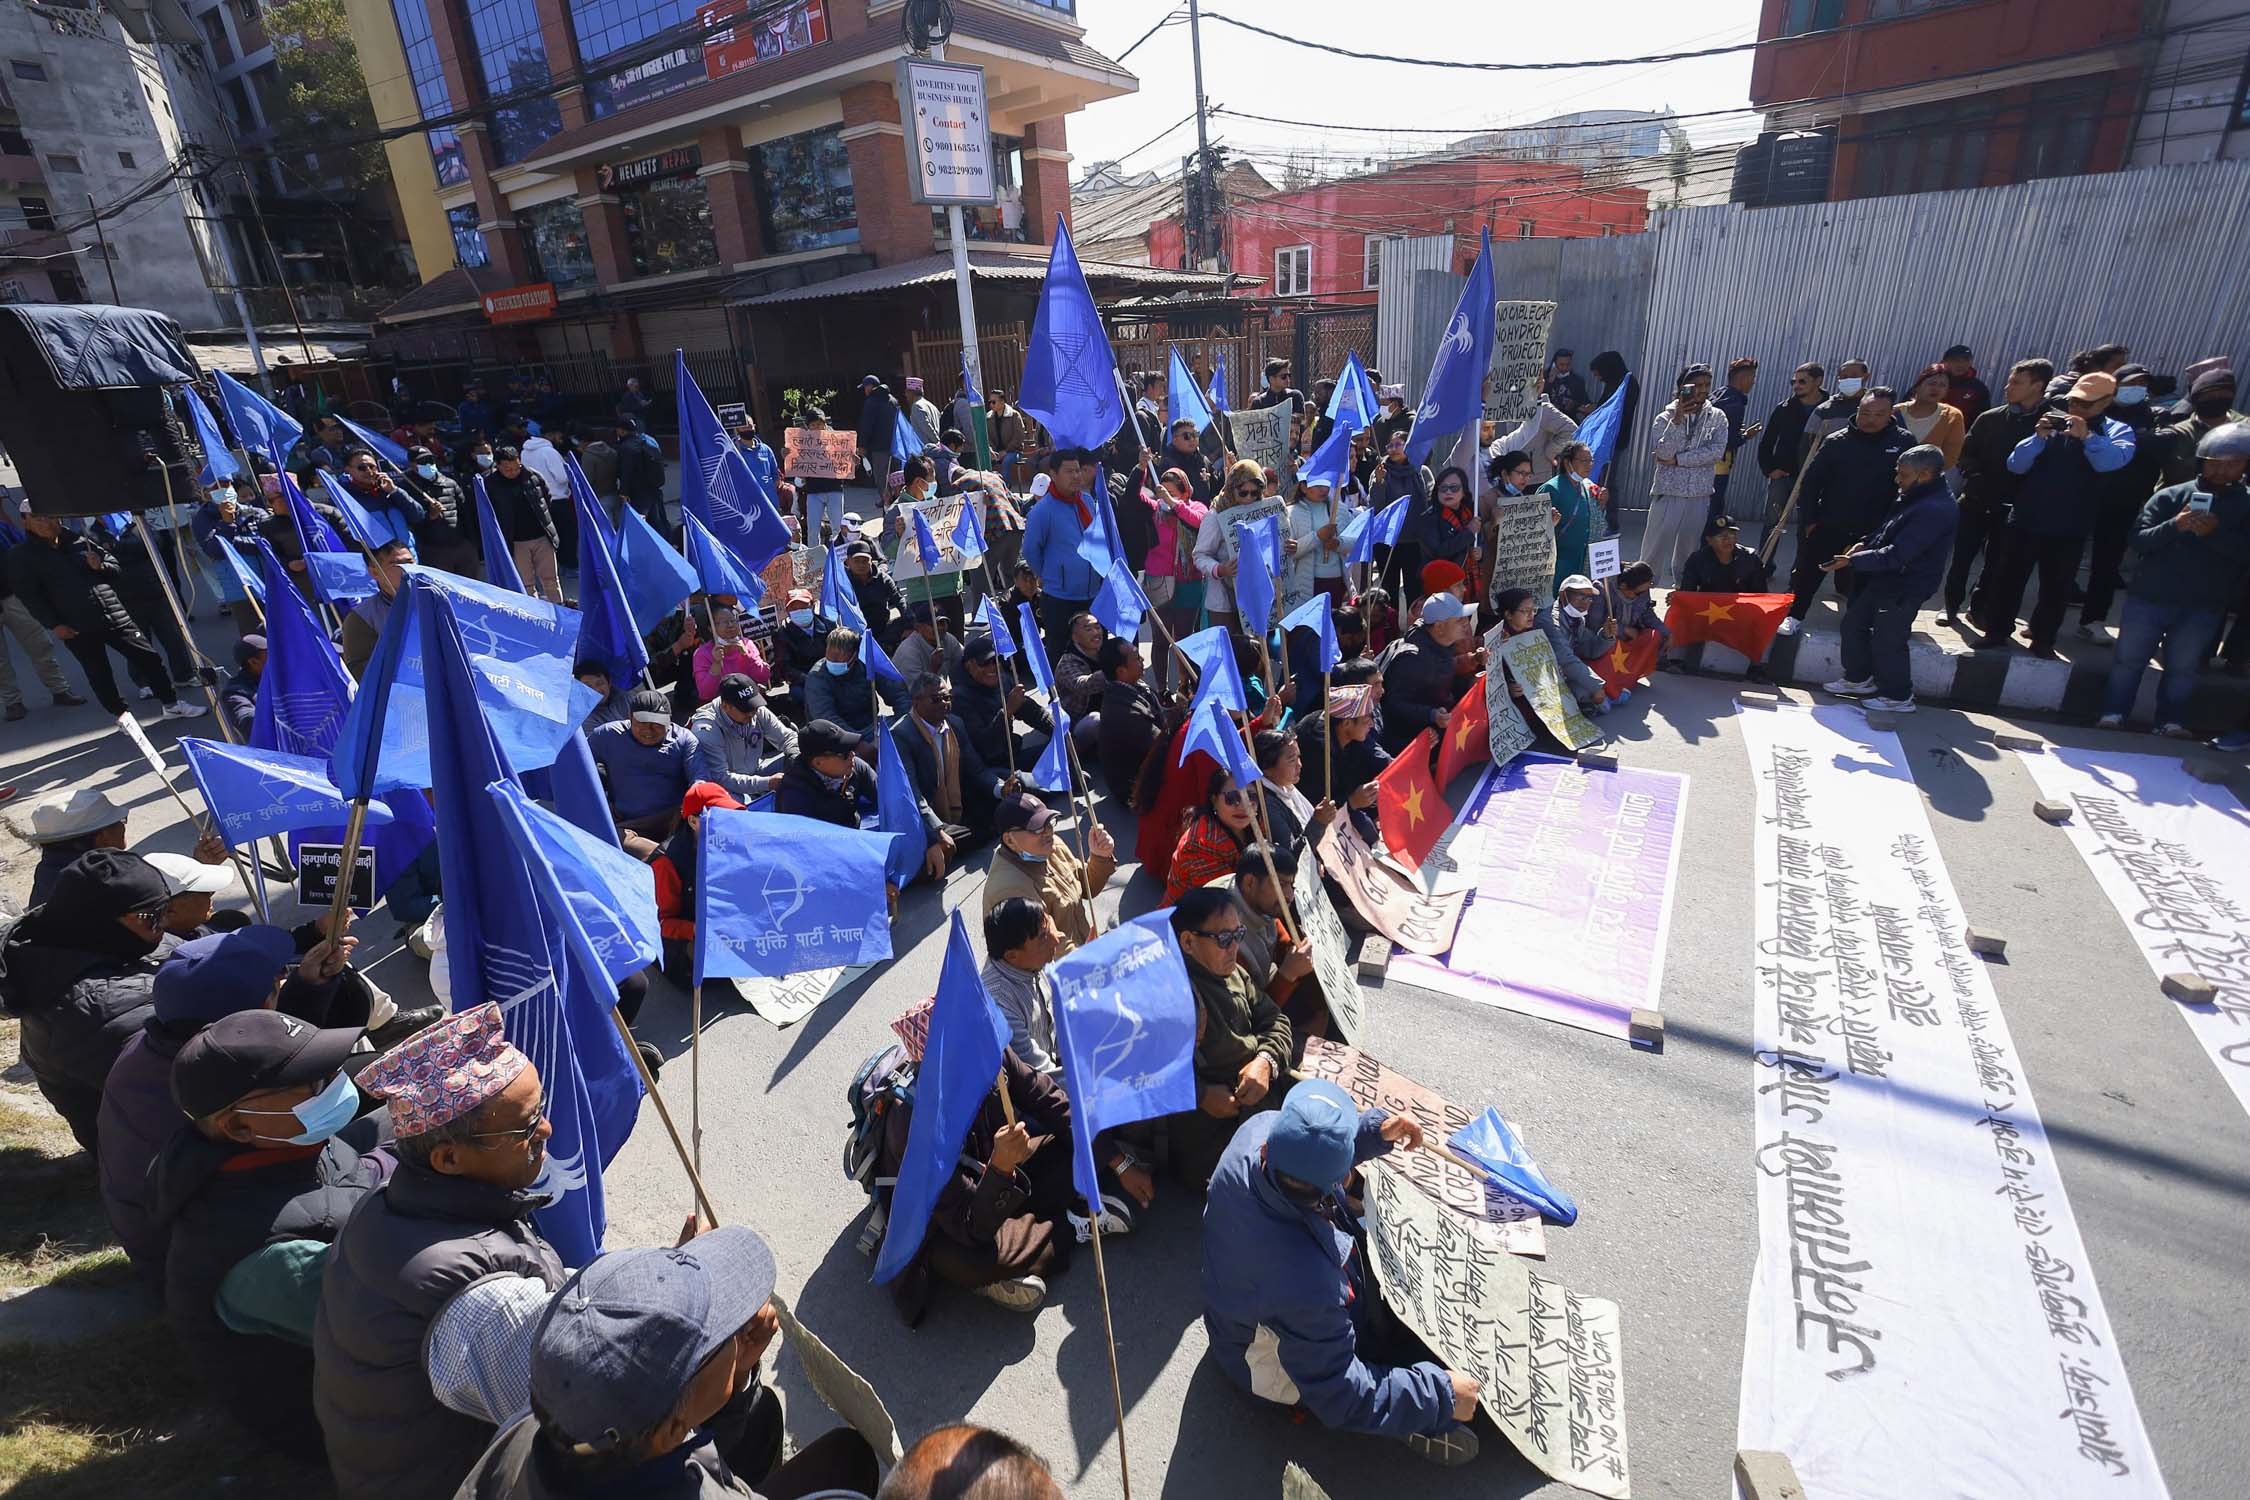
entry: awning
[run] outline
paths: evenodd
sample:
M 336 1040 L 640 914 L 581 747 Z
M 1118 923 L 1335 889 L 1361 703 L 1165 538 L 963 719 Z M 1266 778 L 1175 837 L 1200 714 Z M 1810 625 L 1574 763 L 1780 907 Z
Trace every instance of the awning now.
M 257 332 L 268 370 L 280 370 L 285 360 L 289 368 L 308 369 L 321 365 L 363 361 L 369 357 L 370 328 L 363 324 L 307 324 L 302 341 L 293 325 L 260 326 Z M 237 377 L 253 375 L 258 371 L 246 336 L 236 329 L 223 328 L 187 333 L 188 345 L 204 371 L 222 371 Z M 307 363 L 308 344 L 312 360 Z
M 759 307 L 918 288 L 950 283 L 955 273 L 951 254 L 936 254 L 895 265 L 857 272 L 815 284 L 741 298 L 732 305 Z M 1223 292 L 1228 278 L 1218 273 L 1173 270 L 1121 263 L 1085 260 L 1080 265 L 1096 296 L 1153 296 L 1186 291 Z M 1040 283 L 1046 274 L 1047 247 L 1025 247 L 1019 250 L 972 246 L 969 255 L 972 282 Z

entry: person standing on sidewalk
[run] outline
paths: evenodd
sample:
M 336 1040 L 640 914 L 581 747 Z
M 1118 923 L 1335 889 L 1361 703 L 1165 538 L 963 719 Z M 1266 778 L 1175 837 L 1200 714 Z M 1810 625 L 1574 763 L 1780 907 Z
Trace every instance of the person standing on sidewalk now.
M 496 471 L 485 479 L 485 490 L 526 591 L 550 602 L 562 604 L 558 567 L 559 545 L 553 513 L 553 496 L 543 478 L 523 462 L 520 450 L 507 444 L 494 449 Z
M 1959 500 L 1961 515 L 1953 556 L 1944 585 L 1944 624 L 1960 628 L 1963 605 L 1967 604 L 1969 621 L 1983 632 L 1990 626 L 1984 611 L 1989 581 L 1997 579 L 2005 559 L 2007 520 L 2020 479 L 2006 466 L 2009 454 L 2032 432 L 2044 408 L 2044 389 L 2054 370 L 2051 361 L 2033 358 L 2012 365 L 2003 387 L 2003 404 L 1986 410 L 1972 421 L 1958 461 L 1962 484 Z M 1985 553 L 1985 575 L 1974 594 L 1969 591 L 1969 574 L 1980 552 Z
M 2143 671 L 2161 645 L 2163 670 L 2157 702 L 2157 734 L 2169 738 L 2191 738 L 2185 723 L 2203 661 L 2217 639 L 2229 602 L 2250 563 L 2250 490 L 2243 481 L 2250 464 L 2250 424 L 2237 423 L 2208 432 L 2198 445 L 2199 477 L 2158 491 L 2140 510 L 2129 544 L 2138 564 L 2126 592 L 2114 662 L 2105 688 L 2100 727 L 2121 728 L 2136 698 Z
M 1766 484 L 1762 533 L 1777 524 L 1795 488 L 1795 479 L 1809 456 L 1808 427 L 1817 409 L 1829 398 L 1822 384 L 1826 373 L 1820 364 L 1807 362 L 1792 371 L 1789 399 L 1775 406 L 1764 423 L 1757 456 Z
M 11 590 L 39 623 L 77 659 L 98 702 L 111 717 L 127 712 L 107 655 L 112 651 L 125 660 L 130 677 L 162 702 L 166 719 L 202 716 L 207 708 L 180 700 L 161 655 L 137 627 L 115 587 L 122 569 L 113 555 L 84 536 L 66 533 L 57 518 L 28 513 L 22 522 L 28 539 L 6 555 Z
M 0 558 L 0 622 L 16 638 L 57 708 L 82 706 L 87 700 L 71 691 L 56 659 L 51 639 L 13 587 L 4 558 Z M 18 685 L 15 670 L 4 643 L 0 641 L 0 699 L 6 722 L 20 721 L 28 716 L 28 709 Z M 0 548 L 12 549 L 24 545 L 23 534 L 13 523 L 0 524 Z
M 1726 416 L 1730 428 L 1726 451 L 1715 468 L 1715 481 L 1708 508 L 1706 526 L 1726 510 L 1726 494 L 1737 451 L 1761 432 L 1761 423 L 1745 423 L 1750 391 L 1756 381 L 1759 365 L 1755 359 L 1744 357 L 1729 362 L 1725 387 L 1713 398 L 1712 405 Z
M 2020 479 L 2010 517 L 2007 561 L 1988 612 L 1992 628 L 1978 643 L 1979 650 L 2013 646 L 2012 635 L 2026 585 L 2036 570 L 2039 596 L 2026 629 L 2033 656 L 2055 660 L 2054 647 L 2086 540 L 2092 531 L 2102 478 L 2130 464 L 2137 449 L 2137 439 L 2127 424 L 2104 415 L 2116 392 L 2115 377 L 2093 370 L 2078 377 L 2067 393 L 2067 412 L 2046 412 L 2007 458 L 2007 468 Z
M 1831 574 L 1850 570 L 1860 580 L 1850 593 L 1841 633 L 1842 677 L 1823 686 L 1837 696 L 1866 699 L 1867 708 L 1902 713 L 1914 711 L 1908 640 L 1918 607 L 1940 584 L 1959 520 L 1959 510 L 1943 477 L 1948 464 L 1944 452 L 1930 443 L 1907 448 L 1895 462 L 1898 503 L 1866 542 L 1855 542 L 1820 567 Z
M 2134 457 L 2125 466 L 2103 476 L 2098 491 L 2087 583 L 2076 629 L 2079 639 L 2096 639 L 2096 627 L 2106 622 L 2112 602 L 2125 586 L 2123 568 L 2139 514 L 2160 483 L 2162 448 L 2154 439 L 2154 419 L 2149 403 L 2150 377 L 2146 368 L 2130 363 L 2117 372 L 2118 387 L 2111 415 L 2131 429 L 2136 442 Z
M 1880 525 L 1896 492 L 1896 469 L 1899 458 L 1914 442 L 1895 414 L 1895 397 L 1888 387 L 1876 386 L 1859 395 L 1850 424 L 1821 441 L 1802 476 L 1797 501 L 1798 542 L 1790 582 L 1795 599 L 1779 633 L 1797 635 L 1816 598 L 1822 575 L 1833 576 L 1839 595 L 1848 600 L 1857 577 L 1825 566 Z
M 1642 556 L 1656 568 L 1665 587 L 1674 586 L 1681 565 L 1696 546 L 1708 512 L 1718 460 L 1727 453 L 1730 431 L 1728 417 L 1708 401 L 1713 378 L 1709 366 L 1697 364 L 1682 370 L 1675 384 L 1675 399 L 1656 416 L 1651 429 L 1654 465 L 1649 513 L 1641 545 Z

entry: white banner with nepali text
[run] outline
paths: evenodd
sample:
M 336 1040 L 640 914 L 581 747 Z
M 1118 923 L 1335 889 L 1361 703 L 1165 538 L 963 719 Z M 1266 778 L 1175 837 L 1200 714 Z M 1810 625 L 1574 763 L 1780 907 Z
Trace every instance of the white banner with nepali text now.
M 1808 1494 L 1827 1500 L 1894 1500 L 1901 1496 L 2056 1497 L 2167 1495 L 2032 1091 L 1983 963 L 1966 951 L 1964 918 L 1899 740 L 1848 708 L 1737 713 L 1756 784 L 1753 1063 L 1760 1248 L 1751 1283 L 1737 1447 L 1787 1453 Z

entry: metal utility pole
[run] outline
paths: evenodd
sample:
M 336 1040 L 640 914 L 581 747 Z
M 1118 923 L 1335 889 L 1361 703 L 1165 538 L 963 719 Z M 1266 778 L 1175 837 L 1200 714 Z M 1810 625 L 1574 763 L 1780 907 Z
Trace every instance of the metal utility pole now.
M 1195 100 L 1195 115 L 1198 145 L 1197 162 L 1200 208 L 1196 216 L 1202 239 L 1196 248 L 1199 252 L 1208 246 L 1216 257 L 1222 270 L 1228 269 L 1223 219 L 1219 207 L 1208 132 L 1200 37 L 1200 17 L 1198 0 L 1188 0 Z
M 90 215 L 97 235 L 97 241 L 108 278 L 113 304 L 122 306 L 122 299 L 119 295 L 114 272 L 114 263 L 111 258 L 97 205 L 92 193 L 87 196 Z
M 945 211 L 957 300 L 957 310 L 961 331 L 961 351 L 963 374 L 972 389 L 981 393 L 986 391 L 982 368 L 964 216 L 960 204 L 947 204 Z M 942 42 L 929 49 L 933 61 L 945 60 L 945 48 Z

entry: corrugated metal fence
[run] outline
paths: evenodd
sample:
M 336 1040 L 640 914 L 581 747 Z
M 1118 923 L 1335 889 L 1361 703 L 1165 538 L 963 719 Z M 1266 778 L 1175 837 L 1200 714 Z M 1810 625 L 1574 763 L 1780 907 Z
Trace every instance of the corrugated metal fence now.
M 1605 238 L 1553 238 L 1494 241 L 1496 289 L 1500 300 L 1545 300 L 1558 304 L 1549 349 L 1572 349 L 1576 369 L 1583 373 L 1596 352 L 1611 348 L 1625 353 L 1632 364 L 1645 335 L 1656 236 L 1647 233 Z

